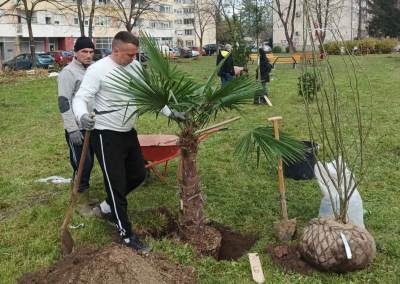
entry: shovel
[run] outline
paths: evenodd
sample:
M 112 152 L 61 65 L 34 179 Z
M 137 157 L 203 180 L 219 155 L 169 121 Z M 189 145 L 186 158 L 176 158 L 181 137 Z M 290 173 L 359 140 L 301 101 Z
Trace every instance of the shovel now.
M 280 194 L 281 216 L 281 220 L 274 223 L 275 231 L 276 238 L 280 241 L 285 242 L 290 241 L 295 233 L 296 229 L 296 219 L 288 219 L 287 205 L 286 204 L 285 188 L 283 172 L 282 163 L 282 159 L 278 159 L 278 168 L 279 190 Z M 279 120 L 282 120 L 282 117 L 276 116 L 278 117 L 274 117 L 268 118 L 268 121 L 272 122 L 274 128 L 274 132 L 275 140 L 279 142 L 279 128 L 278 124 Z
M 72 187 L 70 191 L 70 200 L 69 205 L 67 209 L 63 223 L 60 230 L 60 234 L 62 253 L 64 256 L 69 254 L 73 251 L 74 243 L 72 236 L 69 230 L 69 225 L 71 221 L 73 212 L 77 199 L 78 191 L 83 171 L 84 165 L 89 147 L 90 131 L 86 131 L 85 134 L 82 152 L 78 167 L 77 173 L 73 181 Z

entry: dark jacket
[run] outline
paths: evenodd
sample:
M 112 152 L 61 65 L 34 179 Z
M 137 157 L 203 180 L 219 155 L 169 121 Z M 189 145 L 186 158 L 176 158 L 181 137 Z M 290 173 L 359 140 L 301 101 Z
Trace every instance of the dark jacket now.
M 260 62 L 260 67 L 259 65 L 260 73 L 261 75 L 259 79 L 262 81 L 269 82 L 270 80 L 270 75 L 269 75 L 272 69 L 272 65 L 268 62 L 265 60 Z M 258 68 L 257 70 L 257 80 L 258 78 Z
M 218 76 L 220 76 L 225 73 L 226 73 L 230 74 L 234 76 L 235 74 L 233 60 L 231 53 L 226 57 L 226 59 L 218 73 Z M 217 61 L 216 64 L 218 65 L 224 58 L 224 57 L 221 52 L 221 49 L 218 53 L 217 57 Z

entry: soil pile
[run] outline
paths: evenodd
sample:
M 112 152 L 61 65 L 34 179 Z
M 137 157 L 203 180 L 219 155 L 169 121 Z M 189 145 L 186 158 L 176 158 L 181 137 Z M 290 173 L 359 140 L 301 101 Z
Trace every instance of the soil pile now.
M 194 268 L 189 267 L 183 267 L 169 262 L 165 257 L 155 254 L 148 256 L 142 256 L 136 253 L 132 250 L 123 246 L 114 243 L 98 250 L 89 248 L 85 248 L 77 251 L 61 260 L 51 267 L 35 273 L 31 273 L 24 275 L 18 283 L 86 283 L 88 284 L 109 283 L 117 284 L 128 283 L 196 283 Z

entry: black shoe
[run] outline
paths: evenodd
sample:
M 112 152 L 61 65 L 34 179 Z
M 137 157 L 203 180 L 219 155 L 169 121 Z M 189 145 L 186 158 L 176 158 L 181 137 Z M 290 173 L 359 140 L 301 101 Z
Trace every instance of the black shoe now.
M 151 250 L 151 249 L 147 244 L 140 240 L 138 236 L 134 235 L 130 236 L 132 237 L 122 239 L 122 244 L 133 249 L 139 253 L 142 254 L 148 254 Z
M 94 216 L 103 220 L 107 221 L 111 226 L 116 227 L 117 227 L 116 221 L 113 217 L 111 213 L 105 213 L 101 210 L 100 206 L 97 206 L 93 208 L 92 209 L 93 216 Z

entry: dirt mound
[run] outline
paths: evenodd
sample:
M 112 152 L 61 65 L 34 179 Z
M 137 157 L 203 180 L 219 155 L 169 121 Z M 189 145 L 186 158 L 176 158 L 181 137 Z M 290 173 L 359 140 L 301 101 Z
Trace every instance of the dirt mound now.
M 279 245 L 275 246 L 271 244 L 267 246 L 266 251 L 272 259 L 274 263 L 278 264 L 284 271 L 288 272 L 292 271 L 306 275 L 310 275 L 317 270 L 315 269 L 302 259 L 301 260 L 300 254 L 298 250 L 298 245 Z
M 90 284 L 111 283 L 115 284 L 126 283 L 196 283 L 194 268 L 188 267 L 184 267 L 171 263 L 164 257 L 160 255 L 154 254 L 144 257 L 125 247 L 114 243 L 98 250 L 90 248 L 86 248 L 79 250 L 59 261 L 54 265 L 49 268 L 37 272 L 24 275 L 19 281 L 19 283 L 85 283 Z

